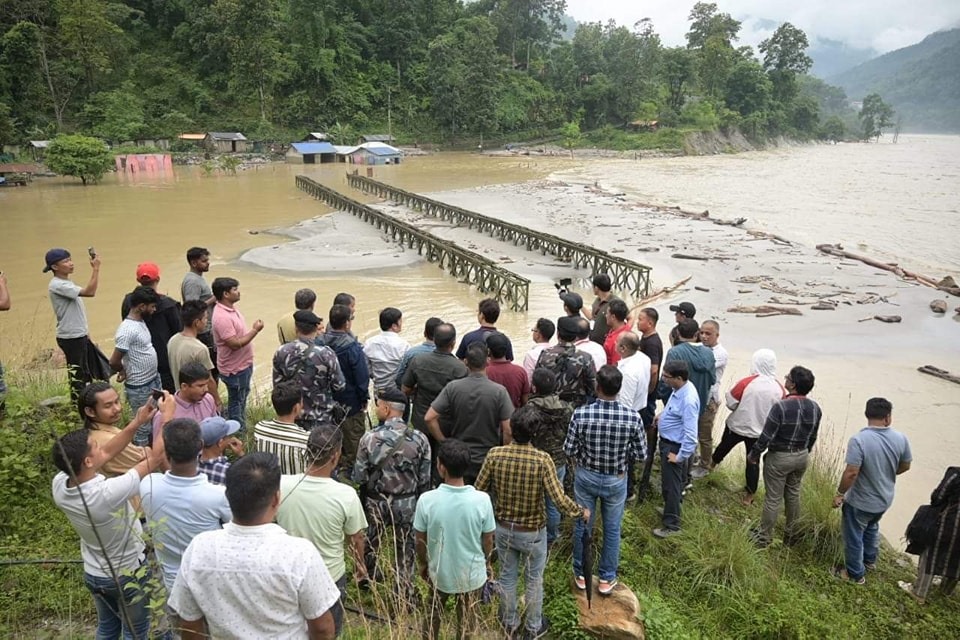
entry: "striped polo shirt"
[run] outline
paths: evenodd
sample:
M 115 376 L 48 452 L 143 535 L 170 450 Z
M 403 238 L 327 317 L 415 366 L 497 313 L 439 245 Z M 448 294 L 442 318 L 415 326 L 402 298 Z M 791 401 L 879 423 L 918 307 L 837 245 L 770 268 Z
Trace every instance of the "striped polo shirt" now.
M 122 321 L 115 335 L 115 348 L 123 354 L 122 361 L 126 376 L 124 382 L 127 387 L 141 387 L 153 381 L 158 374 L 158 361 L 149 330 L 143 320 L 134 320 L 128 317 Z
M 309 432 L 295 424 L 282 422 L 275 420 L 264 420 L 257 423 L 254 428 L 254 445 L 256 451 L 272 453 L 278 457 L 282 473 L 287 475 L 304 473 L 305 467 L 305 455 Z

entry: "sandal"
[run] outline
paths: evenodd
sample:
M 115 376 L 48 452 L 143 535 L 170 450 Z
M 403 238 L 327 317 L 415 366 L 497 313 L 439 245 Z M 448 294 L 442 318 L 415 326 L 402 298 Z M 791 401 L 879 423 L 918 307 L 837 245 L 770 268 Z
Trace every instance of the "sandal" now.
M 925 604 L 925 598 L 921 598 L 921 597 L 914 593 L 912 583 L 907 582 L 903 581 L 897 581 L 898 587 L 912 597 L 917 603 L 922 605 Z
M 586 584 L 585 577 L 579 575 L 575 577 L 575 583 L 578 590 L 585 591 L 586 589 Z

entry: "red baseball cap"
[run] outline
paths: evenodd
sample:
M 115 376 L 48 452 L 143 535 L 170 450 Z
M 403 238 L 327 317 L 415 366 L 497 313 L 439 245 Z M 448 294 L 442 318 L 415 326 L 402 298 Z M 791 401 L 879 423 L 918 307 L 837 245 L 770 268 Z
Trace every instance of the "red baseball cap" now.
M 159 267 L 154 263 L 150 262 L 146 262 L 138 265 L 136 272 L 136 279 L 142 283 L 158 281 L 160 278 L 160 272 Z

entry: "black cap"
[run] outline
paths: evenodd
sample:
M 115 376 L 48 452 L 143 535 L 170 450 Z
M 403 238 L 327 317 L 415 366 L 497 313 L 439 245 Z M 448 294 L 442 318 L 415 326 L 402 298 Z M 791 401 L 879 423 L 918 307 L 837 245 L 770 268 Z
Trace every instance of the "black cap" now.
M 696 314 L 696 308 L 691 302 L 682 302 L 680 303 L 669 307 L 670 311 L 681 314 L 688 318 L 694 318 Z
M 562 331 L 564 334 L 571 335 L 577 335 L 579 332 L 579 317 L 575 316 L 566 316 L 558 318 L 557 323 L 558 331 Z
M 560 297 L 566 307 L 573 312 L 579 312 L 583 305 L 583 298 L 578 294 L 573 292 L 569 292 L 560 296 Z
M 394 387 L 390 387 L 378 390 L 377 394 L 378 398 L 387 402 L 402 404 L 406 405 L 408 401 L 407 396 L 399 389 Z
M 323 319 L 317 316 L 310 310 L 298 310 L 293 315 L 295 323 L 319 326 L 323 321 Z

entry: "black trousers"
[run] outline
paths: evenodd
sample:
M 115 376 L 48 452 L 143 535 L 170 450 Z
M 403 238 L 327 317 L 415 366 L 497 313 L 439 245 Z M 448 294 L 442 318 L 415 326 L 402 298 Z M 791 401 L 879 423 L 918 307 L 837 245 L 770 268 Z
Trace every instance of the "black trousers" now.
M 214 366 L 211 373 L 215 381 L 219 382 L 219 372 L 217 368 L 217 351 L 214 340 L 212 330 L 197 335 L 198 340 L 206 346 L 207 346 L 211 360 Z
M 104 375 L 99 361 L 101 354 L 95 345 L 90 341 L 88 335 L 77 338 L 63 339 L 57 337 L 57 344 L 63 352 L 67 363 L 71 400 L 76 403 L 80 393 L 85 386 L 94 380 L 100 380 L 109 379 L 109 375 Z
M 737 434 L 725 426 L 721 441 L 712 454 L 712 461 L 713 465 L 719 464 L 734 447 L 741 442 L 745 444 L 746 452 L 748 455 L 758 439 Z M 754 495 L 758 489 L 760 470 L 759 464 L 754 464 L 746 463 L 745 476 L 746 485 L 745 486 L 747 492 Z

